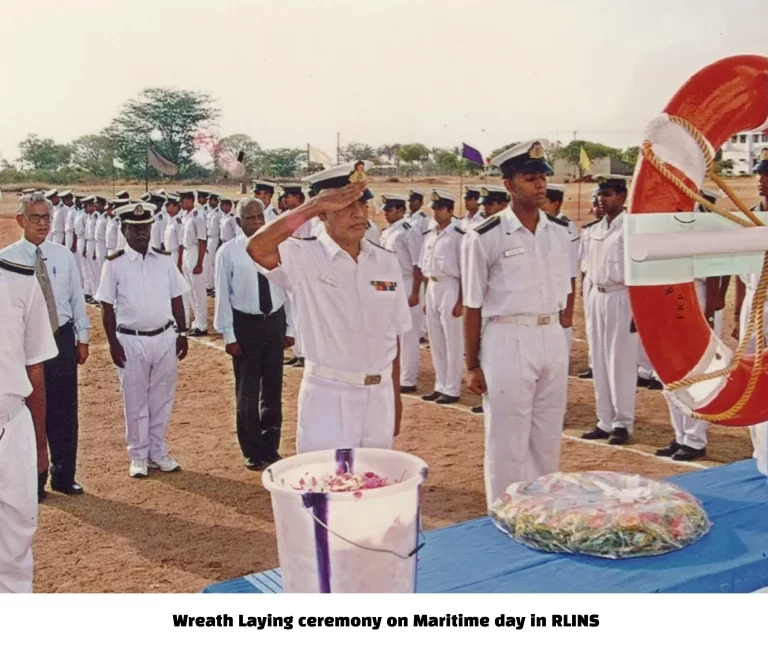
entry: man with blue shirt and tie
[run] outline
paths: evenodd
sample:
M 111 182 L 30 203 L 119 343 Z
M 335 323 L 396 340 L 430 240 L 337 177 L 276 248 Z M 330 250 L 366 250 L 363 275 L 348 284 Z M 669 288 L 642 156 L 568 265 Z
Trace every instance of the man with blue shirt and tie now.
M 223 335 L 227 353 L 232 356 L 235 379 L 237 410 L 237 435 L 247 469 L 257 471 L 280 458 L 279 449 L 282 420 L 283 349 L 295 344 L 292 325 L 286 314 L 286 292 L 258 272 L 255 263 L 246 250 L 248 240 L 264 223 L 264 204 L 260 199 L 248 198 L 239 203 L 237 221 L 242 230 L 236 237 L 222 246 L 216 257 L 216 298 L 214 322 L 216 330 Z
M 38 282 L 43 292 L 55 341 L 58 349 L 58 355 L 43 364 L 46 387 L 46 426 L 50 457 L 51 488 L 56 491 L 72 495 L 83 494 L 83 489 L 75 480 L 78 439 L 78 365 L 84 364 L 88 358 L 90 321 L 86 311 L 85 300 L 74 255 L 63 245 L 46 240 L 52 224 L 53 214 L 52 204 L 41 193 L 24 196 L 19 205 L 17 221 L 24 233 L 20 240 L 0 251 L 0 260 L 35 268 Z M 47 472 L 39 472 L 38 499 L 43 500 L 48 476 Z M 44 446 L 38 449 L 41 455 L 47 454 Z

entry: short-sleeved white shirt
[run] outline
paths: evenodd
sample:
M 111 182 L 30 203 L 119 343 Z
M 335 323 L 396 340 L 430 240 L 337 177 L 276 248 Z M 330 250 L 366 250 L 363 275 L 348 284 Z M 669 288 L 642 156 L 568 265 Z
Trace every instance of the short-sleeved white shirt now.
M 586 274 L 595 286 L 608 287 L 625 284 L 624 255 L 624 216 L 626 212 L 622 212 L 609 223 L 607 218 L 604 218 L 598 223 L 588 229 L 587 266 Z
M 199 241 L 207 241 L 207 233 L 205 217 L 200 211 L 195 209 L 188 213 L 184 221 L 182 238 L 181 242 L 186 251 L 199 245 Z
M 412 278 L 414 267 L 419 265 L 421 232 L 416 231 L 406 219 L 402 218 L 383 230 L 381 234 L 381 245 L 392 252 L 397 256 L 403 278 L 408 279 Z
M 435 226 L 424 235 L 419 265 L 425 277 L 440 279 L 450 277 L 457 279 L 461 277 L 461 245 L 464 234 L 464 230 L 459 227 L 459 220 L 455 219 L 441 231 Z

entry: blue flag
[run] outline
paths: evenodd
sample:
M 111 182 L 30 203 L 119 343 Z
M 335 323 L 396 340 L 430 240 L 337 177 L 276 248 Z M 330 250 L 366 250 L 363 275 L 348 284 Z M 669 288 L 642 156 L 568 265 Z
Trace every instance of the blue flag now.
M 480 152 L 476 149 L 472 147 L 465 144 L 462 144 L 463 149 L 462 154 L 463 158 L 476 163 L 482 166 L 486 166 L 485 165 L 483 158 Z

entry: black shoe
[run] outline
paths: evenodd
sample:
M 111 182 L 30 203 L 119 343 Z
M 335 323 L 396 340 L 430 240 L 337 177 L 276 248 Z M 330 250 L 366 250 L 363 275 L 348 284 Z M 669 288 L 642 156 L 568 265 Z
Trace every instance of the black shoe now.
M 294 366 L 298 361 L 299 359 L 296 355 L 288 360 L 284 361 L 284 366 Z
M 483 414 L 484 410 L 482 405 L 478 405 L 471 408 L 472 413 L 477 414 Z
M 581 435 L 581 439 L 594 440 L 598 440 L 607 439 L 610 437 L 610 433 L 603 430 L 596 426 L 591 432 L 585 433 Z
M 207 289 L 206 292 L 207 296 L 210 297 L 214 297 L 215 295 L 215 291 L 212 289 Z
M 73 484 L 69 486 L 55 485 L 51 486 L 52 490 L 68 495 L 79 495 L 84 494 L 84 490 L 82 486 L 76 482 L 73 482 Z
M 428 342 L 427 338 L 423 337 L 420 337 L 419 342 L 421 344 L 427 344 Z
M 706 448 L 696 449 L 682 444 L 679 449 L 672 457 L 673 460 L 678 461 L 693 461 L 697 459 L 702 458 L 706 455 Z
M 281 455 L 279 453 L 275 452 L 267 456 L 266 460 L 265 458 L 265 463 L 270 464 L 275 463 L 282 460 L 283 459 Z
M 439 392 L 435 391 L 430 394 L 422 396 L 422 401 L 432 402 L 436 401 L 444 395 Z
M 590 368 L 577 375 L 579 379 L 588 380 L 592 380 L 593 378 L 593 372 L 591 368 Z
M 663 384 L 657 379 L 653 378 L 649 380 L 648 389 L 651 390 L 663 390 L 664 388 Z
M 400 389 L 400 393 L 403 394 L 416 393 L 418 387 L 414 386 L 401 386 Z
M 294 363 L 293 367 L 296 368 L 304 368 L 305 366 L 305 358 L 301 357 L 297 359 L 296 363 Z
M 673 441 L 664 447 L 655 451 L 655 456 L 662 457 L 672 457 L 682 446 L 675 441 Z
M 208 332 L 206 329 L 205 331 L 195 328 L 190 331 L 189 330 L 188 336 L 193 337 L 199 337 L 208 336 Z
M 629 431 L 625 428 L 615 428 L 612 432 L 608 441 L 609 445 L 624 445 L 629 439 Z
M 247 469 L 251 471 L 260 472 L 270 464 L 262 460 L 256 460 L 256 461 L 246 458 L 244 460 L 244 464 Z
M 460 397 L 454 397 L 446 395 L 442 395 L 434 402 L 441 405 L 448 404 L 452 404 L 458 402 L 460 399 Z
M 646 378 L 639 376 L 638 375 L 637 382 L 637 387 L 644 388 L 649 388 L 651 383 L 651 379 Z

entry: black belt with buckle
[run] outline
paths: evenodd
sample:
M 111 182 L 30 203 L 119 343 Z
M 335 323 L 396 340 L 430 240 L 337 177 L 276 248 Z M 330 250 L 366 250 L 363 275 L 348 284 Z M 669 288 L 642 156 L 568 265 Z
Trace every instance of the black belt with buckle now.
M 155 336 L 161 334 L 173 326 L 173 322 L 169 321 L 165 326 L 156 329 L 145 331 L 139 331 L 127 328 L 120 326 L 117 327 L 117 332 L 124 334 L 136 336 L 146 337 L 150 337 Z
M 280 308 L 268 314 L 252 314 L 243 312 L 236 309 L 232 309 L 234 314 L 241 318 L 256 321 L 265 321 L 273 319 L 278 316 L 283 312 L 284 308 L 281 306 Z

